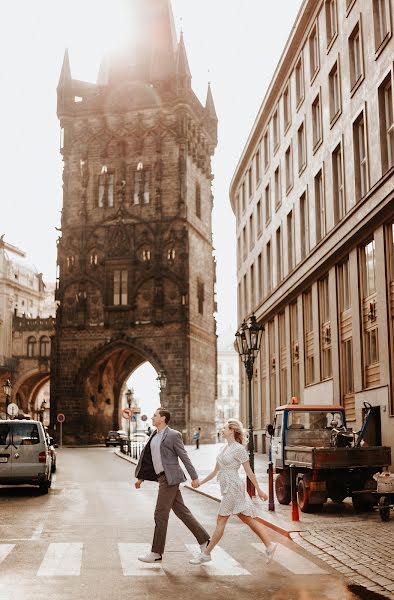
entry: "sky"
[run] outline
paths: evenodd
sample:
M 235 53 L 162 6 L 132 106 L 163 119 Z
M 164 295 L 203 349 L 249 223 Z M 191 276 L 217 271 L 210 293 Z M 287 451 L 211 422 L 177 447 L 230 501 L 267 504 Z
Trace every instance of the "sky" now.
M 69 47 L 72 75 L 77 80 L 96 81 L 100 60 L 105 53 L 118 46 L 126 33 L 125 5 L 132 0 L 11 0 L 3 3 L 0 25 L 1 120 L 0 129 L 0 235 L 4 233 L 6 241 L 23 249 L 46 281 L 54 281 L 56 270 L 56 244 L 62 203 L 61 158 L 59 151 L 60 131 L 56 113 L 56 90 L 65 48 Z M 219 122 L 219 143 L 213 163 L 215 204 L 213 222 L 217 267 L 218 329 L 236 328 L 236 252 L 235 219 L 229 203 L 229 186 L 237 164 L 302 2 L 295 0 L 172 0 L 177 33 L 182 28 L 193 78 L 192 85 L 201 102 L 205 102 L 208 81 L 211 81 Z

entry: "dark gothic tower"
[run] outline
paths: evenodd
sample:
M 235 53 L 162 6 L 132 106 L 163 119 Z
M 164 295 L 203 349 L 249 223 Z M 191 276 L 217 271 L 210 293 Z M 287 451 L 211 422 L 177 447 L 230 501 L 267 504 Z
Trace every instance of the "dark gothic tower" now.
M 62 131 L 63 181 L 63 206 L 60 238 L 58 242 L 57 333 L 53 345 L 51 392 L 52 423 L 59 411 L 66 415 L 64 430 L 66 441 L 87 442 L 100 441 L 109 429 L 119 427 L 124 385 L 129 375 L 146 360 L 158 371 L 165 371 L 168 383 L 162 394 L 162 404 L 172 410 L 172 425 L 185 433 L 187 440 L 195 427 L 201 426 L 206 440 L 214 438 L 214 404 L 216 385 L 216 338 L 214 314 L 215 263 L 213 256 L 211 216 L 213 206 L 211 159 L 217 143 L 217 119 L 210 87 L 204 107 L 191 89 L 191 76 L 183 36 L 177 43 L 170 0 L 130 0 L 135 36 L 129 46 L 115 56 L 103 60 L 96 85 L 72 79 L 69 58 L 66 51 L 58 87 L 58 114 Z

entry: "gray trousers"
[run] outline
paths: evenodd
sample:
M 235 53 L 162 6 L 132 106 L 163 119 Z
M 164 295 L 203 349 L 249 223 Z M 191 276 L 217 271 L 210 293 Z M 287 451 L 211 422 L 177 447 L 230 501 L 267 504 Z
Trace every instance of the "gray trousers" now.
M 190 511 L 185 505 L 179 488 L 179 484 L 170 486 L 168 484 L 165 475 L 159 476 L 159 491 L 154 516 L 155 524 L 155 528 L 152 546 L 152 552 L 163 554 L 165 546 L 169 515 L 172 508 L 177 517 L 184 523 L 196 538 L 200 545 L 208 541 L 210 536 L 195 518 Z

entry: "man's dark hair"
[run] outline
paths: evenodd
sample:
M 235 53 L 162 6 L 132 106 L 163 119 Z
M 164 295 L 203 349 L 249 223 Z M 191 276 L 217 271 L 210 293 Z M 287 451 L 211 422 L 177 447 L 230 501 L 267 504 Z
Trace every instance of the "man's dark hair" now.
M 165 417 L 165 423 L 167 424 L 170 420 L 171 415 L 170 412 L 166 409 L 159 407 L 157 410 L 159 413 L 161 417 Z

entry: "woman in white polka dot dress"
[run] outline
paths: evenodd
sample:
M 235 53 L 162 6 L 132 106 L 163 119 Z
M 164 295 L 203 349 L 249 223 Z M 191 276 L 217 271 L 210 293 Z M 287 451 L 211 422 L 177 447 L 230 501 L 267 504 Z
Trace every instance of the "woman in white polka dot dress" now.
M 248 525 L 258 536 L 266 546 L 267 564 L 271 561 L 277 545 L 271 542 L 265 532 L 264 526 L 256 519 L 257 515 L 256 507 L 246 492 L 245 485 L 239 476 L 238 470 L 242 464 L 246 474 L 253 484 L 260 499 L 264 501 L 269 497 L 261 489 L 250 466 L 247 453 L 243 445 L 244 433 L 242 423 L 235 419 L 229 419 L 225 425 L 222 432 L 227 443 L 218 455 L 215 469 L 199 483 L 202 485 L 217 476 L 220 486 L 222 497 L 217 520 L 217 526 L 207 547 L 199 556 L 190 560 L 190 564 L 201 564 L 211 561 L 211 552 L 221 539 L 227 522 L 231 515 L 238 515 L 244 523 Z

